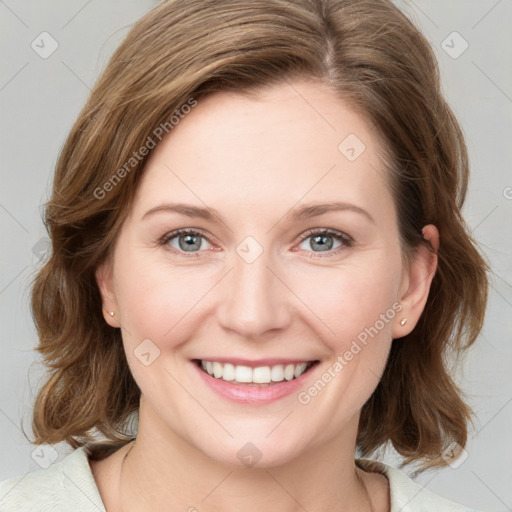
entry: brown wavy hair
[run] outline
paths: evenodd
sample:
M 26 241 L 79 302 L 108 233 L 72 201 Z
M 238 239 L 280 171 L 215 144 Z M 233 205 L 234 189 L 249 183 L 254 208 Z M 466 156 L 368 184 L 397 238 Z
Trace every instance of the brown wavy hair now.
M 360 454 L 369 455 L 390 442 L 407 462 L 421 462 L 424 467 L 446 465 L 441 452 L 452 440 L 465 447 L 471 413 L 450 373 L 449 362 L 475 341 L 483 322 L 487 296 L 487 267 L 460 214 L 468 183 L 468 157 L 462 131 L 441 93 L 437 62 L 428 43 L 411 21 L 388 0 L 169 0 L 158 5 L 134 25 L 103 71 L 70 133 L 57 162 L 51 198 L 46 205 L 44 220 L 52 243 L 51 255 L 35 278 L 32 290 L 32 310 L 40 341 L 37 348 L 50 372 L 37 397 L 33 417 L 34 444 L 65 441 L 74 447 L 92 444 L 99 433 L 105 440 L 99 459 L 134 437 L 127 424 L 138 412 L 140 392 L 130 373 L 124 353 L 120 330 L 110 327 L 102 316 L 102 302 L 93 272 L 107 258 L 131 204 L 147 158 L 137 151 L 186 104 L 217 91 L 233 91 L 248 95 L 265 87 L 303 77 L 325 83 L 375 127 L 386 150 L 385 165 L 397 210 L 403 255 L 411 255 L 424 241 L 421 228 L 433 223 L 441 233 L 438 266 L 425 309 L 416 327 L 407 337 L 393 342 L 385 373 L 373 394 L 362 410 L 358 435 Z

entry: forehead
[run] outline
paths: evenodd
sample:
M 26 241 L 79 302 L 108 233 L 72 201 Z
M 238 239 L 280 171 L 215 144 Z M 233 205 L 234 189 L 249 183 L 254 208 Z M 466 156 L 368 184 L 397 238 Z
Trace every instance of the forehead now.
M 250 97 L 230 92 L 218 92 L 199 100 L 197 105 L 169 134 L 152 153 L 144 171 L 144 176 L 137 192 L 134 209 L 139 210 L 153 206 L 155 202 L 176 200 L 207 204 L 217 209 L 233 207 L 237 211 L 265 206 L 288 208 L 301 201 L 349 201 L 361 203 L 377 211 L 389 206 L 391 198 L 383 179 L 384 173 L 380 155 L 379 138 L 362 116 L 357 114 L 326 85 L 317 82 L 303 81 L 269 87 Z

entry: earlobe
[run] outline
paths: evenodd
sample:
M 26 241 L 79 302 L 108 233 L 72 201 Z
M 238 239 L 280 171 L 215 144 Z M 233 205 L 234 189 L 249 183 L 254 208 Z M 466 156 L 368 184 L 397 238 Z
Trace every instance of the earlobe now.
M 117 328 L 121 326 L 116 317 L 117 306 L 113 284 L 111 266 L 109 261 L 105 260 L 95 269 L 95 277 L 98 288 L 99 289 L 102 301 L 102 308 L 104 319 L 111 326 Z
M 435 275 L 438 260 L 437 253 L 440 243 L 438 229 L 432 224 L 426 226 L 422 229 L 423 237 L 430 242 L 431 248 L 421 244 L 417 249 L 413 257 L 409 267 L 405 272 L 405 290 L 400 298 L 400 302 L 403 307 L 401 317 L 397 321 L 393 328 L 393 338 L 400 338 L 410 333 L 416 325 L 426 305 L 432 281 Z M 406 318 L 406 322 L 402 322 L 403 318 Z

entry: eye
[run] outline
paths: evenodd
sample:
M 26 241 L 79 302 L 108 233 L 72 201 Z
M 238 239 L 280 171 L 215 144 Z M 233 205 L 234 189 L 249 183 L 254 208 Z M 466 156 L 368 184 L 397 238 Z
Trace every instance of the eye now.
M 347 234 L 331 229 L 317 229 L 310 230 L 301 235 L 299 249 L 305 250 L 310 257 L 312 253 L 318 256 L 330 256 L 337 253 L 353 244 L 353 239 Z M 165 246 L 172 252 L 187 256 L 199 256 L 201 251 L 211 248 L 211 244 L 203 232 L 197 229 L 186 228 L 173 231 L 165 235 L 158 241 L 159 245 Z
M 159 245 L 164 245 L 174 252 L 183 253 L 188 253 L 187 256 L 189 255 L 200 256 L 196 253 L 208 248 L 207 245 L 211 245 L 203 233 L 199 230 L 186 228 L 174 231 L 167 234 L 159 241 Z
M 315 230 L 311 230 L 301 235 L 301 243 L 299 246 L 300 249 L 315 253 L 328 253 L 324 256 L 328 256 L 338 253 L 345 248 L 351 246 L 353 242 L 352 238 L 344 233 L 329 229 L 317 229 Z

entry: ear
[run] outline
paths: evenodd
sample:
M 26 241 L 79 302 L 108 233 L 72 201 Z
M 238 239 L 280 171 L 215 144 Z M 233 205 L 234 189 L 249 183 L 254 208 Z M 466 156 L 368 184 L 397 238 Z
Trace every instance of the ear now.
M 113 283 L 112 266 L 109 258 L 107 258 L 95 269 L 95 277 L 100 293 L 102 300 L 102 308 L 104 319 L 110 326 L 118 328 L 120 324 L 118 320 L 118 310 Z M 109 314 L 112 312 L 114 313 L 113 315 Z
M 396 321 L 393 327 L 393 338 L 400 338 L 410 333 L 416 325 L 423 311 L 427 301 L 431 284 L 437 268 L 438 259 L 437 254 L 439 247 L 439 233 L 435 225 L 429 224 L 422 229 L 423 237 L 430 242 L 433 251 L 423 245 L 418 247 L 409 266 L 404 272 L 403 280 L 402 281 L 400 302 L 403 308 L 400 314 L 396 317 Z M 403 326 L 399 323 L 403 319 L 408 320 Z

